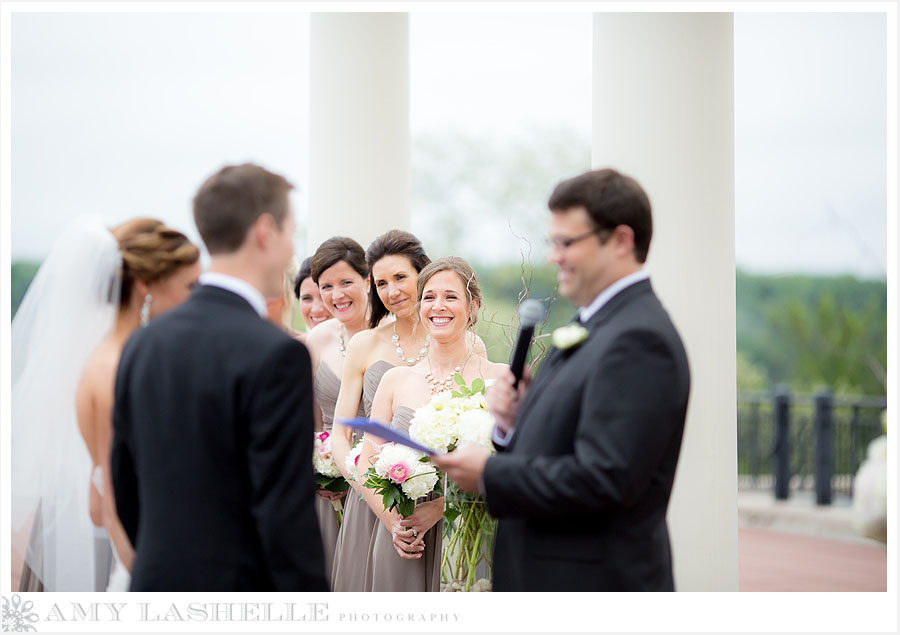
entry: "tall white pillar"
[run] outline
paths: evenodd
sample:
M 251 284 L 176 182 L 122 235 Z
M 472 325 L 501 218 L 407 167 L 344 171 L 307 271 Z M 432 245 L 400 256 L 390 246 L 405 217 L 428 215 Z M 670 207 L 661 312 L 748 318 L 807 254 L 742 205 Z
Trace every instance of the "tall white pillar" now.
M 334 235 L 350 236 L 366 248 L 373 238 L 388 229 L 409 229 L 410 155 L 408 41 L 408 15 L 404 13 L 312 13 L 310 20 L 310 140 L 308 198 L 308 248 L 310 254 L 324 240 Z
M 647 267 L 656 291 L 682 335 L 691 365 L 692 387 L 684 439 L 668 515 L 677 590 L 737 590 L 736 428 L 733 83 L 733 15 L 728 13 L 606 13 L 594 15 L 593 72 L 593 129 L 592 162 L 595 167 L 612 167 L 634 177 L 647 190 L 654 214 L 654 230 Z

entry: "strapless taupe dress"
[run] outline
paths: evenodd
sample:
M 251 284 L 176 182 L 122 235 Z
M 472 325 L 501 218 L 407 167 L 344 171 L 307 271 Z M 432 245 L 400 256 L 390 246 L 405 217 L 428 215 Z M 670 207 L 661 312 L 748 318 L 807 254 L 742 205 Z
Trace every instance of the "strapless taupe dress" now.
M 425 534 L 424 540 L 425 549 L 421 558 L 410 560 L 401 558 L 394 548 L 391 536 L 381 522 L 376 523 L 372 536 L 372 565 L 373 571 L 372 590 L 379 592 L 421 592 L 425 591 L 438 592 L 440 588 L 441 539 L 443 518 Z M 391 423 L 392 428 L 408 431 L 414 412 L 412 408 L 400 405 L 394 413 Z M 428 495 L 427 501 L 439 497 L 433 492 Z
M 316 397 L 322 413 L 323 427 L 330 433 L 332 429 L 335 407 L 340 389 L 340 380 L 326 364 L 320 363 L 317 370 L 314 385 Z M 332 582 L 331 576 L 334 563 L 337 538 L 339 529 L 336 514 L 331 502 L 316 496 L 316 507 L 325 558 L 325 572 L 330 586 Z M 341 500 L 345 507 L 348 496 Z M 358 415 L 362 416 L 362 407 Z
M 351 489 L 346 498 L 343 522 L 338 534 L 332 576 L 332 590 L 338 592 L 366 592 L 372 590 L 372 554 L 370 549 L 372 534 L 378 521 L 368 504 Z M 377 388 L 385 372 L 394 366 L 388 362 L 381 360 L 374 363 L 365 371 L 363 379 L 362 404 L 365 416 L 370 418 L 372 405 Z

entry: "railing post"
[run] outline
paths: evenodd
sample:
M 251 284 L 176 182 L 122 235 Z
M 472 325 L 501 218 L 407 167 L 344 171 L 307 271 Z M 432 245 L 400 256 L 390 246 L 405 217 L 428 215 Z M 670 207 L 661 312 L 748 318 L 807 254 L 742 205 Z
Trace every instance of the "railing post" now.
M 775 429 L 773 459 L 775 499 L 780 500 L 786 500 L 789 495 L 790 465 L 790 395 L 786 386 L 780 385 L 776 389 L 774 396 L 774 405 L 773 409 Z
M 749 439 L 750 449 L 750 466 L 754 488 L 758 483 L 760 468 L 759 427 L 759 416 L 760 404 L 755 400 L 751 405 L 751 410 L 749 430 L 750 440 Z
M 822 388 L 815 395 L 815 477 L 816 505 L 830 505 L 832 501 L 832 478 L 834 467 L 834 433 L 832 416 L 833 402 L 833 397 L 829 388 Z
M 855 476 L 859 466 L 860 462 L 858 458 L 858 434 L 860 410 L 860 405 L 857 401 L 852 407 L 852 416 L 850 422 L 849 434 L 850 456 L 850 496 L 853 497 Z

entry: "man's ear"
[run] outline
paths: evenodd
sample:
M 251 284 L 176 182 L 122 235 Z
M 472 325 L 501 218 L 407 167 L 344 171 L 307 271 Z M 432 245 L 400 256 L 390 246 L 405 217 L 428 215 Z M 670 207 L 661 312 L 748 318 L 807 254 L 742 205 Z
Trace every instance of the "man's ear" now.
M 254 243 L 258 248 L 265 248 L 269 241 L 270 236 L 273 234 L 276 228 L 274 217 L 268 213 L 262 213 L 256 220 L 253 225 L 251 230 Z
M 613 238 L 618 251 L 624 255 L 633 253 L 634 247 L 634 230 L 630 226 L 622 224 L 617 226 L 613 231 Z

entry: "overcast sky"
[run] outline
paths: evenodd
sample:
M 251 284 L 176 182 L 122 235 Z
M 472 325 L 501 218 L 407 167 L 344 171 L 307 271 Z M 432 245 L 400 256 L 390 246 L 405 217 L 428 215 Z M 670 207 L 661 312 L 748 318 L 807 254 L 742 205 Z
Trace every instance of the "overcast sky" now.
M 44 257 L 69 216 L 96 210 L 113 223 L 138 215 L 158 216 L 196 239 L 188 204 L 199 182 L 225 162 L 253 160 L 280 172 L 302 187 L 306 176 L 308 20 L 304 14 L 173 14 L 15 13 L 12 22 L 12 259 Z M 880 14 L 778 14 L 736 14 L 735 19 L 736 250 L 738 264 L 754 271 L 848 273 L 882 277 L 886 269 L 886 24 Z M 566 123 L 590 138 L 591 14 L 456 14 L 413 14 L 410 24 L 412 130 L 415 134 L 454 125 L 511 137 L 535 123 Z M 306 212 L 302 192 L 295 199 L 301 224 Z M 301 234 L 297 237 L 298 254 L 306 252 Z M 458 87 L 448 100 L 446 86 Z

